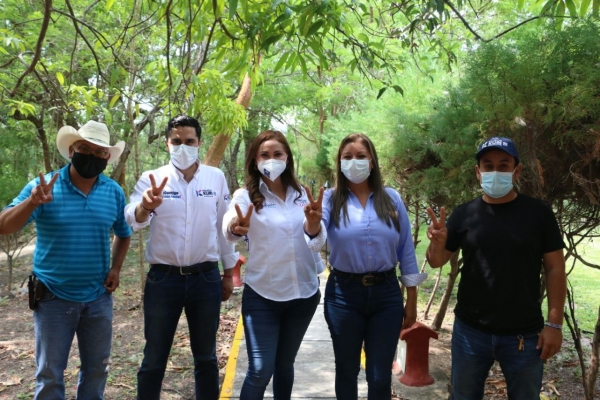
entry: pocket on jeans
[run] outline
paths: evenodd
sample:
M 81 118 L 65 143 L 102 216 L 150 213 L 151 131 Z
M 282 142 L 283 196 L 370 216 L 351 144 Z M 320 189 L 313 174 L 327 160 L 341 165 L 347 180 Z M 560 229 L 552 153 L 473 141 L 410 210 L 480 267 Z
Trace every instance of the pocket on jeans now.
M 207 272 L 201 274 L 204 280 L 209 283 L 216 283 L 221 281 L 220 271 L 218 268 L 214 268 L 214 269 Z
M 164 272 L 152 271 L 152 270 L 148 272 L 147 277 L 147 283 L 150 283 L 155 284 L 160 283 L 166 280 L 168 275 L 168 274 Z
M 329 279 L 333 278 L 333 283 L 334 281 L 335 286 L 345 286 L 352 282 L 352 278 L 351 276 L 344 278 L 339 276 L 334 273 L 329 278 Z

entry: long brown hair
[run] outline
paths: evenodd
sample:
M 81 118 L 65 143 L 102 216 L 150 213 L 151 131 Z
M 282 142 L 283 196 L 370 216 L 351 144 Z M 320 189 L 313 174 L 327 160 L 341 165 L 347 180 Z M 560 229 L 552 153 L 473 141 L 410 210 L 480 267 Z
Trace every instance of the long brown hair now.
M 378 218 L 385 222 L 389 228 L 393 224 L 396 230 L 400 233 L 400 225 L 398 219 L 398 212 L 395 207 L 392 200 L 386 191 L 382 181 L 377 154 L 374 146 L 370 139 L 365 135 L 361 133 L 354 133 L 345 137 L 340 144 L 336 161 L 336 184 L 332 198 L 332 212 L 331 217 L 336 228 L 339 228 L 340 222 L 340 214 L 343 213 L 343 221 L 345 226 L 349 219 L 347 209 L 348 191 L 349 193 L 348 181 L 341 170 L 341 159 L 343 150 L 349 143 L 359 142 L 364 145 L 371 155 L 372 169 L 368 178 L 368 183 L 370 188 L 373 192 L 374 207 Z
M 302 190 L 294 175 L 294 161 L 291 149 L 285 137 L 281 132 L 272 130 L 265 130 L 254 139 L 247 154 L 245 165 L 246 175 L 246 187 L 249 193 L 250 199 L 257 213 L 263 207 L 264 197 L 259 190 L 261 174 L 257 168 L 256 157 L 261 145 L 265 142 L 271 140 L 276 140 L 282 144 L 287 155 L 287 163 L 286 168 L 280 176 L 283 185 L 286 191 L 290 185 L 298 194 L 295 201 L 301 198 L 302 194 Z

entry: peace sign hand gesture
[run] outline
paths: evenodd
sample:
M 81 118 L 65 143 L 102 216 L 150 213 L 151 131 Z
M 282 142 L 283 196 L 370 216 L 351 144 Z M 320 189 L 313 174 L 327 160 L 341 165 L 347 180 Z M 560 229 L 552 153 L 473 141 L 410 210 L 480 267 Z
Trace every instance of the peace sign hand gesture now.
M 237 216 L 232 219 L 229 225 L 229 231 L 233 234 L 237 236 L 242 236 L 247 234 L 249 229 L 251 216 L 253 212 L 254 206 L 253 204 L 250 204 L 246 215 L 243 214 L 238 204 L 235 204 L 235 208 Z
M 149 177 L 151 185 L 150 188 L 146 189 L 143 194 L 141 203 L 143 208 L 148 211 L 153 210 L 160 206 L 163 200 L 162 194 L 168 180 L 168 176 L 164 178 L 159 186 L 157 186 L 154 176 L 150 173 Z
M 59 173 L 55 173 L 47 184 L 44 177 L 43 172 L 39 172 L 40 183 L 32 189 L 30 196 L 30 201 L 36 206 L 42 204 L 50 203 L 53 199 L 52 191 L 54 183 L 56 182 L 59 176 Z
M 316 201 L 313 198 L 311 193 L 308 188 L 309 187 L 304 186 L 309 203 L 305 206 L 304 210 L 306 219 L 306 224 L 305 229 L 307 234 L 313 235 L 317 235 L 320 230 L 320 224 L 322 216 L 322 204 L 324 189 L 322 186 L 319 191 L 319 195 Z
M 427 232 L 427 236 L 431 242 L 432 245 L 439 246 L 444 249 L 446 243 L 447 237 L 447 228 L 445 223 L 446 217 L 446 212 L 445 207 L 440 207 L 440 217 L 438 221 L 435 213 L 431 207 L 427 207 L 427 212 L 431 220 L 431 223 L 428 227 Z

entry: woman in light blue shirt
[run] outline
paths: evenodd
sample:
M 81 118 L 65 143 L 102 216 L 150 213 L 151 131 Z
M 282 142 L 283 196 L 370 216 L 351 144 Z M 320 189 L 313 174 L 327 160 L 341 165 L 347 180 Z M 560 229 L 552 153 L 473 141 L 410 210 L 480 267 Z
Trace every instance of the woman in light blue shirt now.
M 323 200 L 323 222 L 326 227 L 331 250 L 330 263 L 333 268 L 326 286 L 324 303 L 326 320 L 330 330 L 334 349 L 336 368 L 335 389 L 337 398 L 345 400 L 357 399 L 357 378 L 360 367 L 361 348 L 364 340 L 369 400 L 391 399 L 391 368 L 397 343 L 401 329 L 410 327 L 416 320 L 417 285 L 426 278 L 426 274 L 419 274 L 411 234 L 411 228 L 406 209 L 398 192 L 383 185 L 375 149 L 369 138 L 363 134 L 350 134 L 342 142 L 338 150 L 336 187 L 325 192 Z M 403 306 L 403 298 L 396 272 L 398 261 L 400 265 L 400 280 L 407 289 L 407 303 Z

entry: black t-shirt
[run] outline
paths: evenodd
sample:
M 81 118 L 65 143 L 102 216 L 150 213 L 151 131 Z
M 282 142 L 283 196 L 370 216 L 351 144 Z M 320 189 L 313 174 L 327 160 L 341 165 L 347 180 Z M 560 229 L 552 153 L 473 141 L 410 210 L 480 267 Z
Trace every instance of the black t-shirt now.
M 489 204 L 479 198 L 458 206 L 450 217 L 447 224 L 448 234 L 446 249 L 453 252 L 461 247 L 463 259 L 455 314 L 463 322 L 485 332 L 501 335 L 508 335 L 539 331 L 544 325 L 540 301 L 540 277 L 543 254 L 561 249 L 565 247 L 555 216 L 548 204 L 540 200 L 519 193 L 515 200 L 501 204 Z

